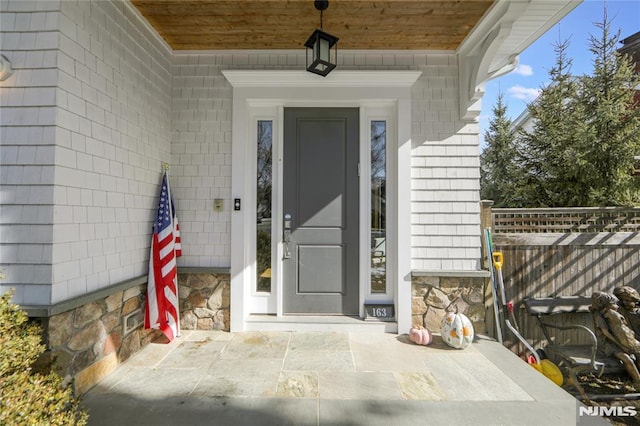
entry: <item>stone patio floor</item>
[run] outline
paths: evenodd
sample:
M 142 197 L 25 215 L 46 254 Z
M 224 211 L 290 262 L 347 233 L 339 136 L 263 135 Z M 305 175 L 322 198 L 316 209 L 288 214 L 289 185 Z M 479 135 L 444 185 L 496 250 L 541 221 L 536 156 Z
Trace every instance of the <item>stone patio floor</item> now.
M 149 344 L 83 396 L 83 404 L 90 413 L 89 425 L 409 425 L 476 425 L 487 424 L 576 425 L 577 401 L 495 341 L 480 337 L 469 347 L 463 350 L 449 349 L 438 336 L 431 346 L 418 346 L 409 342 L 406 335 L 357 332 L 258 332 L 230 333 L 218 331 L 183 331 L 181 336 L 169 344 Z M 600 419 L 589 418 L 590 424 L 599 424 Z

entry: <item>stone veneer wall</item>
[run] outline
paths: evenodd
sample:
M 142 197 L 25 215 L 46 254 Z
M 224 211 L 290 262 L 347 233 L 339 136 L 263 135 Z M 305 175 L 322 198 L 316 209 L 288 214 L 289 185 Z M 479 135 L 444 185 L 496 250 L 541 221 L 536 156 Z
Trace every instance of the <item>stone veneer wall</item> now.
M 73 384 L 76 393 L 83 394 L 127 359 L 146 345 L 163 336 L 158 330 L 143 330 L 145 296 L 147 287 L 144 283 L 114 293 L 66 311 L 41 320 L 44 330 L 44 339 L 48 349 L 41 362 L 48 365 L 62 377 L 66 383 Z M 229 330 L 230 286 L 230 277 L 228 273 L 180 273 L 178 277 L 180 298 L 181 328 L 185 330 Z M 132 314 L 129 329 L 125 335 L 125 318 Z
M 69 383 L 73 383 L 76 393 L 83 394 L 120 364 L 147 344 L 161 336 L 159 331 L 142 329 L 146 282 L 112 294 L 43 320 L 48 351 L 45 361 Z M 470 318 L 477 333 L 485 333 L 485 292 L 487 279 L 483 277 L 417 276 L 412 277 L 412 323 L 422 325 L 433 331 L 439 331 L 441 320 L 447 308 L 459 310 Z M 230 330 L 230 276 L 228 272 L 186 272 L 178 274 L 181 323 L 182 330 Z M 125 335 L 124 318 L 138 311 L 132 316 L 138 320 Z
M 178 276 L 180 305 L 181 309 L 181 328 L 187 330 L 230 330 L 230 275 L 226 273 L 180 273 Z
M 455 311 L 457 306 L 459 312 L 465 314 L 472 322 L 475 332 L 481 334 L 486 334 L 485 307 L 485 291 L 487 278 L 483 277 L 418 276 L 412 276 L 412 325 L 421 325 L 430 330 L 436 332 L 440 332 L 440 323 L 448 308 Z
M 146 330 L 142 329 L 144 310 L 144 300 L 147 284 L 140 284 L 125 290 L 117 291 L 112 294 L 62 313 L 54 315 L 43 320 L 45 340 L 48 349 L 44 362 L 49 363 L 54 370 L 63 377 L 66 383 L 73 383 L 76 393 L 82 394 L 111 372 L 122 362 L 138 351 L 144 346 L 158 337 L 160 333 L 154 330 Z M 125 334 L 124 322 L 126 316 L 137 311 L 133 316 L 138 322 Z

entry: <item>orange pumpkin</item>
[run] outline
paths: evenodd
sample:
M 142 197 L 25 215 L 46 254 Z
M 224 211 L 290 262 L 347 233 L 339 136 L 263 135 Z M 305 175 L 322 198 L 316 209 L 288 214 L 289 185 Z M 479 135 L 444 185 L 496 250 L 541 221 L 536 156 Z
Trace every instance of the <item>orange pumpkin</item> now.
M 431 332 L 427 329 L 419 325 L 416 325 L 411 328 L 409 332 L 409 336 L 410 340 L 416 344 L 421 345 L 428 345 L 432 342 L 433 338 Z

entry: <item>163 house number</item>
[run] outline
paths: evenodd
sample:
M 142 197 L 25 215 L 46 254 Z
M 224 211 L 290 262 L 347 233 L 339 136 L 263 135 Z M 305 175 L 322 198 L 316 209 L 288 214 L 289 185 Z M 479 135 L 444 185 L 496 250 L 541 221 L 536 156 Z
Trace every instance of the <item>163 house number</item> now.
M 383 305 L 379 304 L 369 304 L 365 306 L 366 315 L 365 319 L 373 320 L 390 321 L 394 320 L 394 306 L 391 304 L 387 304 Z
M 388 316 L 387 312 L 387 308 L 381 307 L 375 307 L 377 308 L 373 308 L 373 316 L 378 317 L 386 317 Z

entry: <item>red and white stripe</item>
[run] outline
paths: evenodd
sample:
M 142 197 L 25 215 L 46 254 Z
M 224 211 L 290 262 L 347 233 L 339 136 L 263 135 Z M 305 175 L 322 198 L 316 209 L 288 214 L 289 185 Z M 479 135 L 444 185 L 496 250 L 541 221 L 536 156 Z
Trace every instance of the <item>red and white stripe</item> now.
M 177 269 L 176 258 L 181 255 L 180 233 L 177 218 L 173 209 L 167 174 L 163 178 L 163 183 L 157 217 L 153 232 L 149 265 L 147 299 L 145 315 L 145 328 L 157 329 L 163 332 L 170 341 L 179 335 L 179 305 L 177 279 Z

